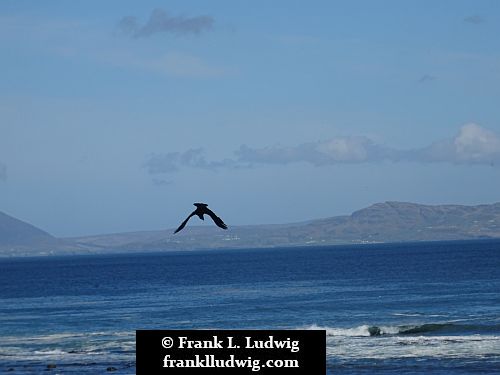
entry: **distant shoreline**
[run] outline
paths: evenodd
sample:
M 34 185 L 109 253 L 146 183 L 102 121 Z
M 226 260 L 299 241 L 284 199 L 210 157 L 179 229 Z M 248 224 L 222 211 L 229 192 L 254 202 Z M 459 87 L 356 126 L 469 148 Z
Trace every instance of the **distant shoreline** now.
M 142 231 L 99 235 L 71 238 L 56 238 L 32 225 L 28 224 L 4 214 L 0 214 L 0 257 L 66 255 L 108 253 L 122 253 L 227 249 L 243 249 L 309 246 L 359 245 L 364 244 L 415 242 L 500 239 L 500 203 L 473 206 L 453 205 L 425 205 L 403 202 L 386 202 L 375 204 L 347 215 L 287 224 L 230 226 L 226 232 L 212 225 L 198 226 L 194 225 L 175 235 L 172 229 L 153 231 Z
M 342 244 L 308 245 L 284 246 L 278 246 L 246 248 L 206 248 L 179 250 L 159 250 L 149 251 L 145 250 L 135 251 L 119 251 L 113 250 L 105 252 L 87 253 L 59 254 L 31 255 L 8 256 L 0 255 L 0 262 L 8 260 L 17 260 L 26 261 L 40 259 L 50 259 L 74 257 L 79 258 L 137 256 L 135 255 L 148 256 L 171 255 L 190 255 L 202 253 L 220 253 L 243 252 L 270 251 L 280 251 L 294 249 L 310 249 L 314 251 L 315 249 L 322 250 L 329 247 L 341 249 L 350 248 L 356 249 L 365 248 L 384 248 L 397 247 L 403 245 L 414 247 L 425 245 L 426 243 L 434 245 L 437 243 L 448 244 L 455 244 L 462 243 L 466 244 L 475 243 L 498 243 L 500 252 L 500 238 L 489 238 L 487 239 L 444 240 L 412 241 L 386 242 L 384 243 L 364 243 Z

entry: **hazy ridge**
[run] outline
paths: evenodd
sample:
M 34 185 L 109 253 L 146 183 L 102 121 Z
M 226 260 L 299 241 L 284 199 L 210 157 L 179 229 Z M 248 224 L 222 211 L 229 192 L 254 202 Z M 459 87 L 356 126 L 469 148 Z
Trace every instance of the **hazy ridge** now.
M 354 212 L 350 215 L 333 217 L 292 224 L 235 226 L 225 232 L 214 226 L 197 226 L 192 224 L 178 234 L 173 235 L 173 229 L 157 231 L 144 231 L 59 239 L 31 225 L 0 212 L 0 256 L 52 255 L 121 252 L 184 250 L 230 248 L 246 248 L 343 244 L 414 241 L 458 240 L 500 238 L 500 203 L 473 206 L 455 205 L 425 205 L 401 202 L 385 202 L 375 204 Z

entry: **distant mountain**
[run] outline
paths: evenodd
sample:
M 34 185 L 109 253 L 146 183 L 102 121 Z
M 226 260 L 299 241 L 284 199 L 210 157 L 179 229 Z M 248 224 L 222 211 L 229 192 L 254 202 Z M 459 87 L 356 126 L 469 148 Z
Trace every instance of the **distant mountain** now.
M 55 246 L 60 242 L 57 239 L 46 232 L 32 225 L 17 219 L 2 212 L 0 212 L 0 255 L 17 255 L 19 251 L 34 249 L 49 249 Z
M 474 206 L 452 205 L 424 205 L 400 202 L 378 203 L 345 216 L 340 216 L 292 224 L 240 226 L 229 227 L 225 232 L 212 225 L 200 226 L 191 225 L 174 236 L 173 230 L 132 232 L 57 240 L 46 233 L 24 223 L 23 230 L 11 225 L 12 233 L 2 228 L 2 220 L 0 216 L 0 256 L 11 255 L 127 252 L 138 251 L 161 251 L 229 248 L 248 248 L 319 245 L 353 244 L 413 241 L 459 240 L 500 238 L 500 203 Z M 20 233 L 26 233 L 26 239 L 31 238 L 30 246 L 23 246 L 16 252 L 7 252 L 1 245 L 8 238 L 16 238 L 21 242 Z M 50 239 L 56 242 L 47 253 L 47 241 Z M 15 219 L 9 217 L 9 224 Z M 31 227 L 31 233 L 25 226 Z M 41 236 L 37 240 L 36 233 Z
M 314 221 L 309 225 L 316 228 L 310 230 L 320 237 L 327 234 L 327 238 L 334 238 L 357 242 L 386 242 L 447 240 L 493 238 L 500 238 L 500 203 L 474 206 L 452 205 L 438 205 L 434 206 L 400 202 L 378 203 L 355 212 L 351 216 L 337 217 Z
M 198 249 L 267 247 L 346 244 L 418 241 L 500 238 L 500 203 L 476 206 L 444 205 L 433 206 L 399 202 L 386 202 L 376 204 L 355 212 L 351 215 L 334 217 L 293 224 L 241 226 L 230 227 L 228 231 L 223 231 L 213 225 L 188 227 L 175 235 L 171 234 L 174 230 L 125 233 L 73 239 L 76 243 L 89 249 L 119 249 L 129 251 L 152 251 Z
M 32 225 L 17 219 L 2 212 L 0 212 L 0 245 L 34 244 L 40 241 L 51 240 L 56 239 L 46 232 Z

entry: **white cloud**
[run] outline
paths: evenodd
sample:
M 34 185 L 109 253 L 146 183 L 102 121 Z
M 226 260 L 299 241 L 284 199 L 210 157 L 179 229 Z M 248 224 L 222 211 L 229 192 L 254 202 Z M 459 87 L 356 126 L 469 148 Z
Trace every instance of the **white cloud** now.
M 315 150 L 318 154 L 333 162 L 358 162 L 365 161 L 369 155 L 369 150 L 372 145 L 371 141 L 366 138 L 360 137 L 344 137 L 340 138 L 335 138 L 324 142 L 320 142 L 316 145 Z
M 460 164 L 488 164 L 495 163 L 500 161 L 500 138 L 497 134 L 474 123 L 470 123 L 462 126 L 459 132 L 454 138 L 434 143 L 428 147 L 418 150 L 414 153 L 414 157 L 419 161 L 438 162 L 448 162 Z
M 337 164 L 378 162 L 383 161 L 402 162 L 407 161 L 423 163 L 443 162 L 457 164 L 480 164 L 489 165 L 500 164 L 500 138 L 497 134 L 474 123 L 470 123 L 462 126 L 458 134 L 452 138 L 436 142 L 425 148 L 413 150 L 402 150 L 385 146 L 376 143 L 368 137 L 358 136 L 335 137 L 328 140 L 304 143 L 286 147 L 277 145 L 258 148 L 254 148 L 244 145 L 234 152 L 236 158 L 217 161 L 208 161 L 205 157 L 202 149 L 193 149 L 183 152 L 175 152 L 151 155 L 144 165 L 149 174 L 153 175 L 173 173 L 184 167 L 212 170 L 216 170 L 220 168 L 245 168 L 268 164 L 281 165 L 296 163 L 306 163 L 318 167 Z
M 358 163 L 385 160 L 399 160 L 399 154 L 396 150 L 377 144 L 369 138 L 361 136 L 350 136 L 346 137 L 337 137 L 323 141 L 305 143 L 290 147 L 275 146 L 260 148 L 253 148 L 243 145 L 236 153 L 239 162 L 279 164 L 285 164 L 297 162 L 305 162 L 316 166 L 336 164 L 337 163 Z
M 474 162 L 488 162 L 493 159 L 498 159 L 500 156 L 500 137 L 488 130 L 483 128 L 476 124 L 472 123 L 463 126 L 459 134 L 454 140 L 454 144 L 458 160 Z

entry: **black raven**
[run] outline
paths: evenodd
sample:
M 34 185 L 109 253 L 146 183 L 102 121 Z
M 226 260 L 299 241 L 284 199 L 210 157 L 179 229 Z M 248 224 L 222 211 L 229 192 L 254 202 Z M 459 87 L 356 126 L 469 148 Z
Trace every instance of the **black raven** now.
M 209 215 L 217 226 L 223 229 L 227 229 L 227 225 L 212 211 L 208 209 L 208 205 L 203 203 L 194 203 L 194 206 L 197 206 L 196 210 L 191 213 L 180 225 L 175 231 L 174 234 L 178 232 L 183 229 L 189 220 L 192 216 L 196 215 L 202 220 L 204 220 L 204 214 Z

